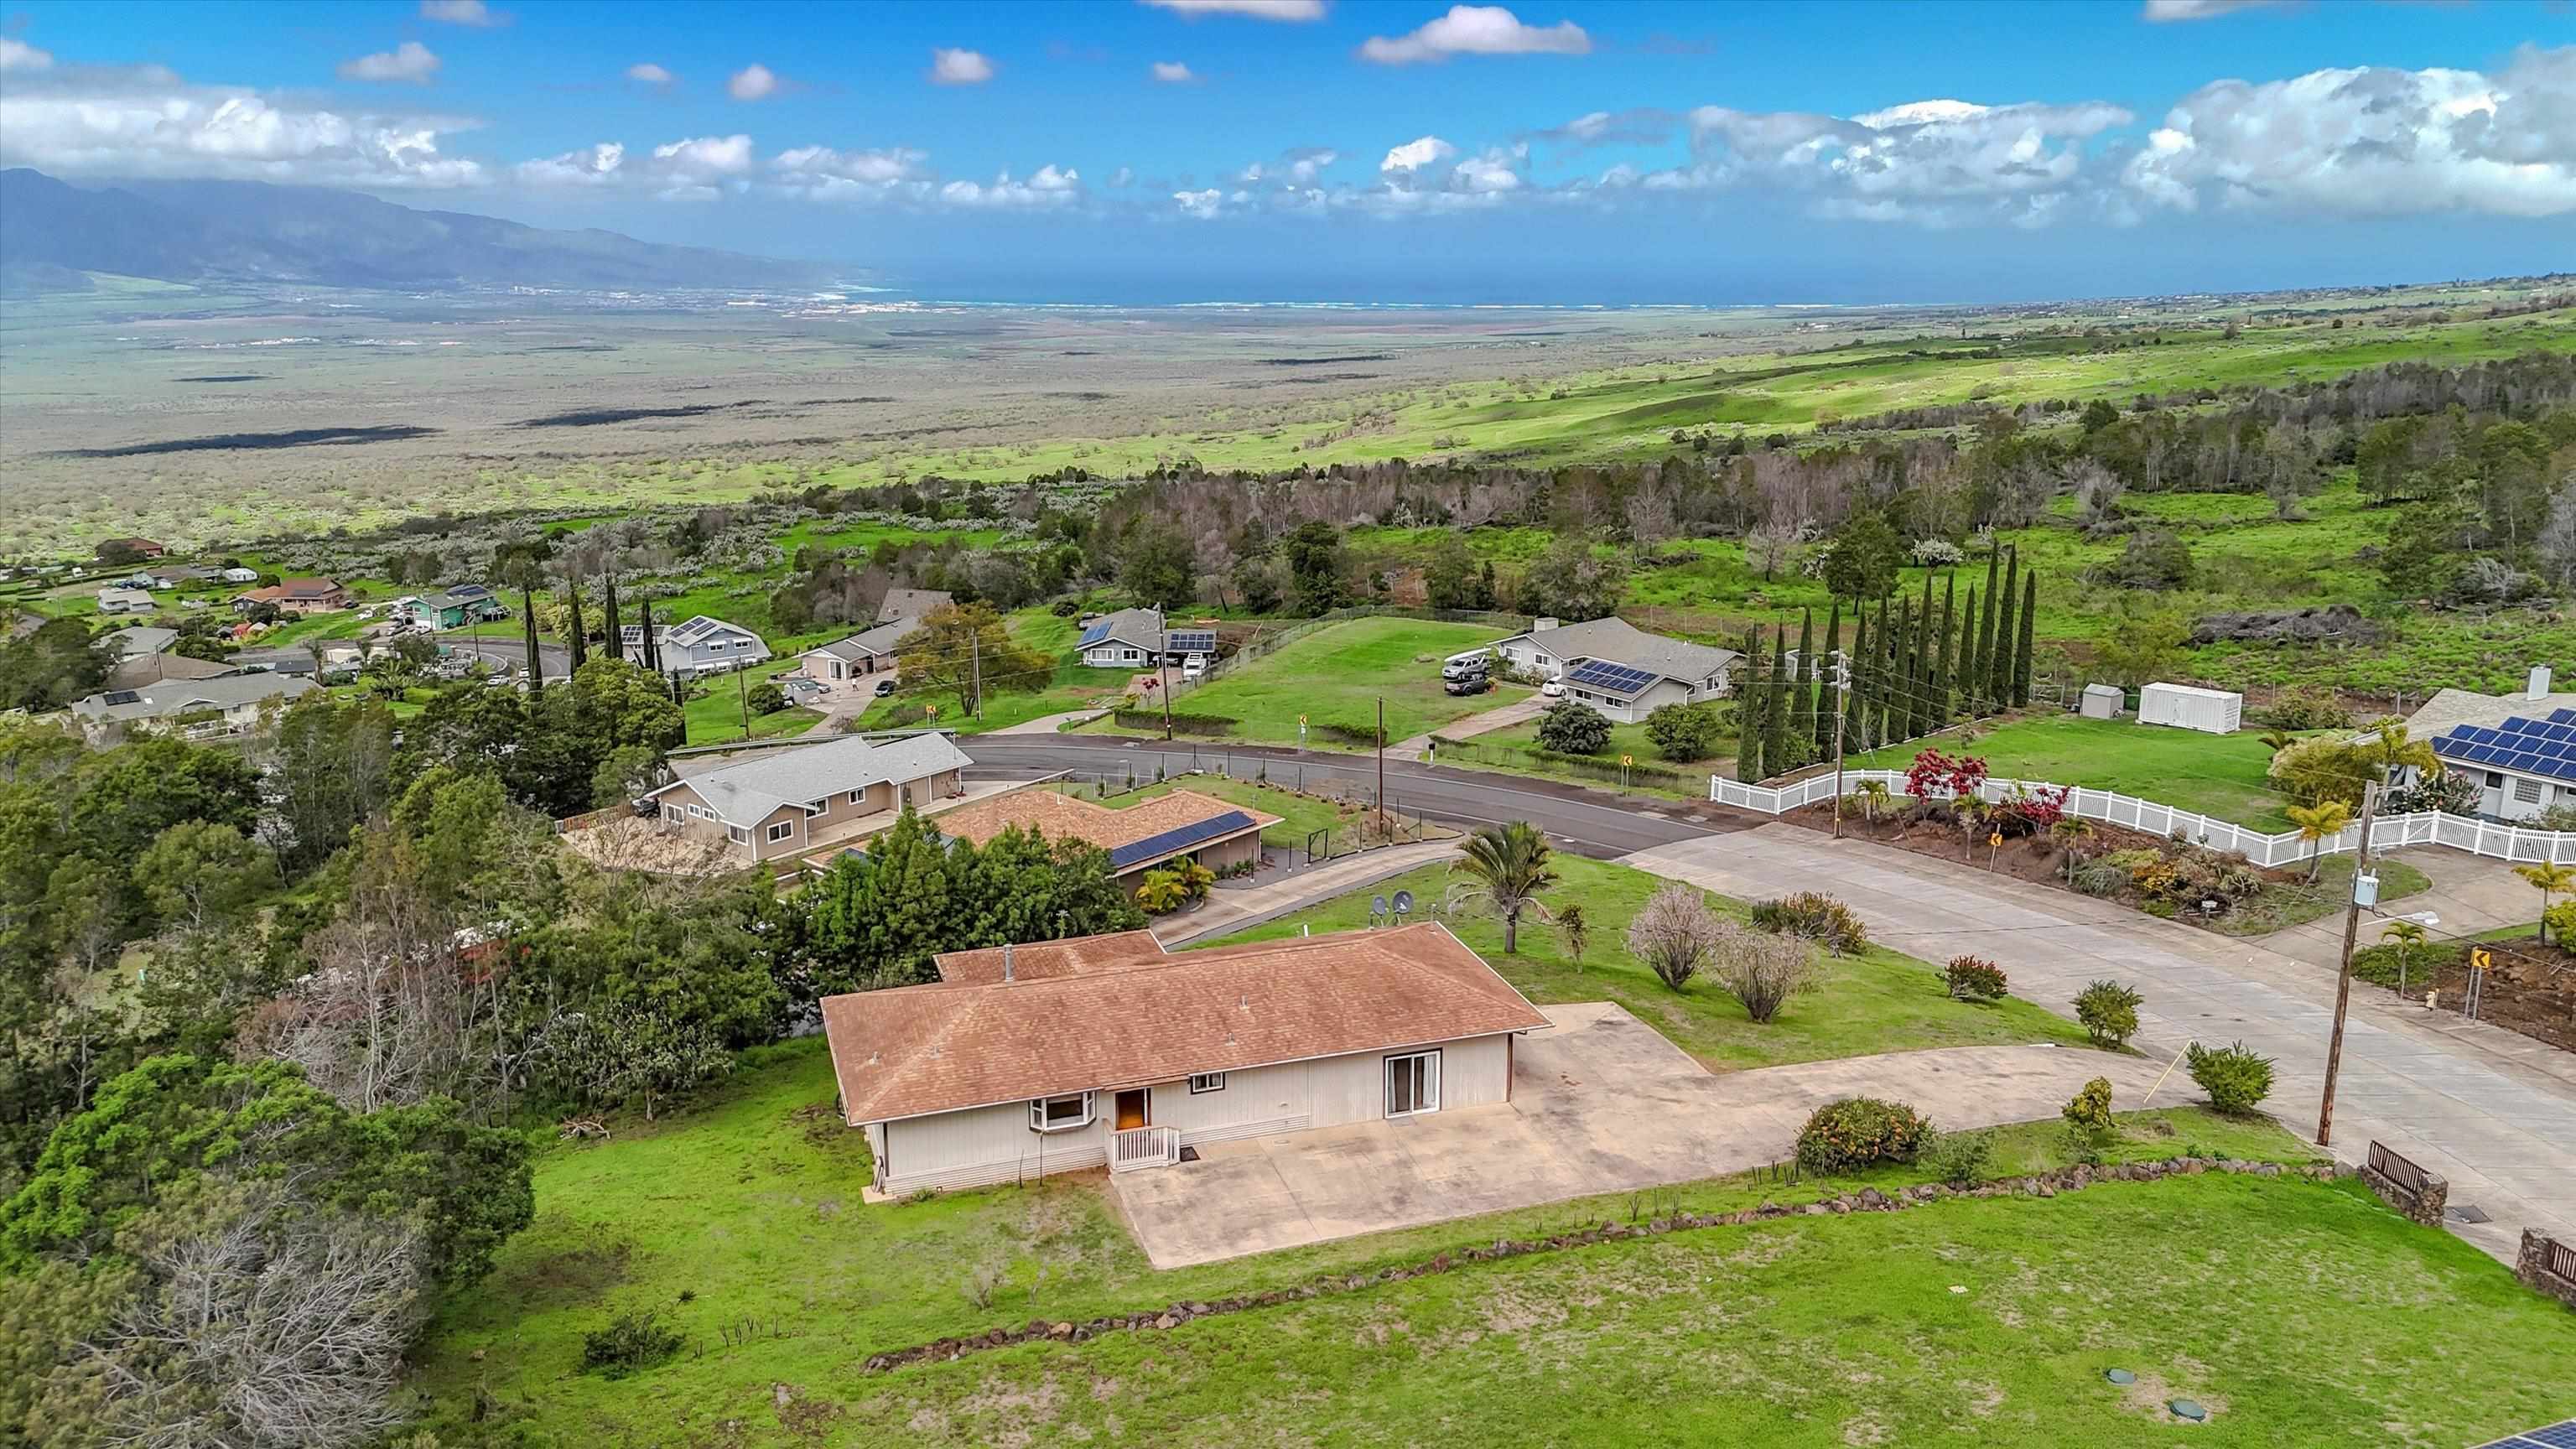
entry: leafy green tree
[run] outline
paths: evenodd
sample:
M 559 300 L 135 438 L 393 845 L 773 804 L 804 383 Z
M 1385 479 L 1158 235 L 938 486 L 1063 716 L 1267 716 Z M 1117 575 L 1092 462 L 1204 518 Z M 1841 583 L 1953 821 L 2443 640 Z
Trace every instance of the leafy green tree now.
M 1517 605 L 1522 612 L 1580 622 L 1613 615 L 1625 595 L 1630 572 L 1619 554 L 1597 551 L 1588 538 L 1570 534 L 1560 536 L 1526 568 L 1517 585 Z
M 1231 581 L 1241 607 L 1251 614 L 1268 614 L 1278 610 L 1284 598 L 1277 567 L 1266 554 L 1257 556 L 1247 554 L 1237 560 L 1231 574 Z
M 1469 879 L 1472 893 L 1483 897 L 1503 919 L 1505 954 L 1517 954 L 1517 926 L 1523 913 L 1536 904 L 1539 893 L 1558 884 L 1560 877 L 1551 864 L 1552 852 L 1543 833 L 1524 820 L 1481 828 L 1471 835 L 1450 870 Z
M 523 956 L 510 978 L 526 1012 L 540 1009 L 548 998 L 571 1010 L 596 1011 L 617 1004 L 659 1014 L 674 1031 L 704 1026 L 729 1049 L 753 1045 L 774 1037 L 788 1003 L 781 977 L 791 964 L 779 958 L 792 945 L 792 916 L 767 879 L 753 872 L 715 882 L 669 883 L 635 873 L 578 875 L 560 914 L 513 937 Z
M 132 860 L 170 825 L 192 821 L 224 825 L 246 834 L 257 824 L 261 798 L 259 775 L 253 765 L 239 754 L 162 737 L 134 740 L 88 756 L 81 764 L 72 793 L 70 832 L 86 851 L 108 862 Z
M 1715 708 L 1706 704 L 1668 704 L 1652 710 L 1645 721 L 1645 732 L 1660 754 L 1669 761 L 1689 762 L 1707 758 L 1715 753 L 1723 734 L 1723 722 Z
M 395 789 L 395 722 L 388 707 L 376 700 L 343 700 L 318 691 L 299 698 L 281 715 L 265 754 L 277 814 L 287 829 L 282 862 L 291 872 L 308 869 L 345 843 L 354 828 L 387 805 Z
M 1423 572 L 1427 607 L 1439 610 L 1467 610 L 1483 607 L 1476 602 L 1479 576 L 1477 562 L 1460 534 L 1452 532 L 1442 536 Z
M 872 837 L 865 852 L 843 854 L 825 876 L 807 891 L 806 947 L 813 958 L 816 996 L 935 979 L 930 957 L 950 947 L 952 881 L 948 854 L 931 825 L 907 806 L 896 823 Z
M 49 620 L 24 636 L 12 639 L 0 635 L 0 708 L 41 713 L 58 709 L 103 688 L 116 662 L 115 649 L 102 638 L 94 641 L 87 626 L 74 617 Z
M 1295 612 L 1310 618 L 1344 606 L 1349 601 L 1345 576 L 1346 563 L 1340 531 L 1327 521 L 1309 520 L 1288 533 L 1280 549 L 1288 570 Z
M 969 715 L 980 709 L 981 693 L 1029 693 L 1044 689 L 1053 677 L 1054 659 L 1013 639 L 1001 615 L 983 604 L 958 604 L 932 610 L 921 622 L 921 627 L 897 641 L 899 669 L 907 687 L 938 694 L 953 694 Z
M 191 820 L 166 828 L 134 863 L 131 874 L 157 917 L 165 923 L 200 930 L 234 918 L 277 886 L 276 858 L 266 847 L 229 827 Z
M 1875 510 L 1864 510 L 1851 515 L 1833 535 L 1822 575 L 1830 592 L 1839 597 L 1876 598 L 1894 584 L 1903 556 L 1903 545 L 1896 531 L 1883 514 Z
M 2178 613 L 2148 606 L 2125 606 L 2095 640 L 2095 657 L 2109 678 L 2127 688 L 2136 688 L 2175 672 L 2182 661 L 2182 648 L 2190 636 L 2190 623 Z
M 1571 699 L 1562 699 L 1543 713 L 1539 720 L 1536 736 L 1540 747 L 1565 753 L 1584 755 L 1596 754 L 1607 748 L 1609 741 L 1609 721 L 1589 706 Z
M 2391 517 L 2377 565 L 2390 592 L 2404 599 L 2438 598 L 2448 593 L 2466 565 L 2479 523 L 2475 510 L 2455 499 L 2446 497 L 2408 504 Z
M 1195 597 L 1195 554 L 1189 543 L 1177 530 L 1160 527 L 1140 529 L 1124 549 L 1119 574 L 1120 583 L 1142 604 L 1164 607 L 1181 606 Z

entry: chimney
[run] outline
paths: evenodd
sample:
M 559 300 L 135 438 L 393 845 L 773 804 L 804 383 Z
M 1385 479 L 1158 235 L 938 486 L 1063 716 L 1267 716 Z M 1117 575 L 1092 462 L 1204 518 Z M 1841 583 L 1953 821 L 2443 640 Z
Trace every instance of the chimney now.
M 2546 665 L 2535 665 L 2528 670 L 2525 698 L 2530 701 L 2540 701 L 2549 694 L 2552 678 L 2552 668 Z
M 1532 625 L 1532 632 L 1537 632 L 1555 629 L 1560 627 L 1560 619 L 1550 616 L 1542 616 L 1534 619 Z
M 1007 983 L 1015 979 L 1014 969 L 1013 946 L 1007 942 L 1003 947 L 1002 963 L 1004 968 L 1003 980 Z

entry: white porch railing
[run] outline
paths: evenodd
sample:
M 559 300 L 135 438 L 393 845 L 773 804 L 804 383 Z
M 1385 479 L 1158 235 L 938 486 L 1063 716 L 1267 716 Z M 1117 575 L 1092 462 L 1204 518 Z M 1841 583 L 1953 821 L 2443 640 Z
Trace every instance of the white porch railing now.
M 2188 838 L 2222 851 L 2240 852 L 2258 866 L 2281 867 L 2305 861 L 2312 851 L 2324 854 L 2352 853 L 2359 847 L 2358 823 L 2314 846 L 2292 831 L 2269 835 L 2219 818 L 2112 791 L 2072 786 L 2065 806 L 2071 814 L 2160 835 L 2182 831 Z M 2514 862 L 2576 863 L 2576 832 L 2539 831 L 2434 812 L 2377 817 L 2371 832 L 2374 851 L 2429 844 Z M 1711 776 L 1711 801 L 1772 816 L 1832 799 L 1836 778 L 1829 771 L 1774 788 Z M 1865 780 L 1879 780 L 1898 799 L 1904 798 L 1905 772 L 1886 770 L 1850 770 L 1841 777 L 1847 794 Z M 2053 782 L 1988 779 L 1979 792 L 1985 800 L 2001 800 L 2015 788 L 2061 788 Z
M 1175 1128 L 1160 1125 L 1112 1132 L 1109 1167 L 1114 1172 L 1169 1166 L 1178 1162 L 1180 1152 L 1179 1131 Z

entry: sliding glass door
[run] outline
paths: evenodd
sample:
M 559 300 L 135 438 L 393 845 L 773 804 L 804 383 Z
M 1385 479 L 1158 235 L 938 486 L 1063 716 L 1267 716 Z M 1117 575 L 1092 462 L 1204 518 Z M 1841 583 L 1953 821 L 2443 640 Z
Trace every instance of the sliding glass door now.
M 1386 1115 L 1391 1118 L 1440 1110 L 1440 1052 L 1434 1051 L 1393 1057 L 1385 1059 L 1386 1083 Z

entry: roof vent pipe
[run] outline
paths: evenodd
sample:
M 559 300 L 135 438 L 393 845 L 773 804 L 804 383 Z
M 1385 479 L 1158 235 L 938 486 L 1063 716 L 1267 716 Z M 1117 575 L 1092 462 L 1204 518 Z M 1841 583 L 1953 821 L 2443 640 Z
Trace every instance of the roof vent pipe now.
M 1003 979 L 1006 983 L 1011 982 L 1015 979 L 1014 968 L 1013 946 L 1006 942 L 1002 949 L 1002 963 L 1004 968 Z
M 2527 675 L 2526 699 L 2534 702 L 2542 700 L 2549 694 L 2552 678 L 2552 668 L 2547 665 L 2537 665 L 2530 668 Z

